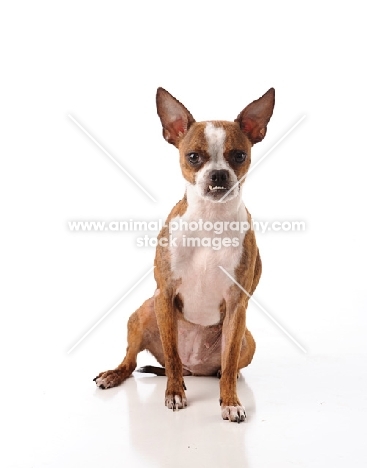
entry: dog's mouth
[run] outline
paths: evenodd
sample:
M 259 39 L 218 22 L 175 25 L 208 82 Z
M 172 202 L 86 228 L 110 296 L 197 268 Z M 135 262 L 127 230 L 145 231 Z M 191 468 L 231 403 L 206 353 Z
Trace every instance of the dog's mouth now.
M 206 194 L 211 198 L 216 199 L 220 199 L 224 194 L 228 192 L 229 189 L 230 188 L 224 185 L 208 185 L 207 187 Z
M 223 186 L 214 186 L 210 185 L 208 186 L 208 190 L 209 192 L 218 191 L 225 191 L 229 189 Z

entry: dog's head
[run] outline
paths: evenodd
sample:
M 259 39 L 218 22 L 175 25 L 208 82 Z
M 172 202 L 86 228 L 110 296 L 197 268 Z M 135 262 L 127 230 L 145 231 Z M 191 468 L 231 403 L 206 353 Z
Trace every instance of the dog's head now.
M 239 195 L 240 191 L 240 186 L 249 168 L 251 156 L 251 146 L 265 138 L 268 123 L 272 115 L 275 99 L 275 92 L 273 88 L 269 89 L 263 96 L 243 109 L 234 122 L 219 121 L 196 122 L 191 114 L 182 104 L 163 88 L 157 88 L 157 110 L 163 126 L 163 135 L 165 140 L 177 147 L 180 154 L 180 163 L 183 175 L 187 182 L 192 185 L 200 196 L 213 202 L 228 201 Z

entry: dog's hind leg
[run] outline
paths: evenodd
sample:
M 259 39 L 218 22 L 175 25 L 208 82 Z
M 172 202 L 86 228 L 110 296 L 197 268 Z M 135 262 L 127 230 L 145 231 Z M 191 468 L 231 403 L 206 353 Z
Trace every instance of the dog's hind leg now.
M 126 355 L 122 363 L 113 370 L 101 372 L 94 380 L 99 388 L 105 389 L 118 386 L 128 378 L 136 368 L 137 353 L 147 348 L 146 343 L 147 339 L 146 335 L 150 333 L 150 329 L 151 327 L 154 334 L 154 323 L 155 319 L 154 308 L 154 299 L 150 298 L 142 304 L 140 308 L 131 315 L 128 321 L 128 332 L 127 339 L 128 343 Z

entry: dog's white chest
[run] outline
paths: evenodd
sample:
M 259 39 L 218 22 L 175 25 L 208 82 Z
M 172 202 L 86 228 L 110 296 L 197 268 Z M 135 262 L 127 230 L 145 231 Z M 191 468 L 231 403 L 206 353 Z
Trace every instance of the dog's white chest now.
M 230 202 L 227 204 L 216 204 L 215 210 L 211 207 L 211 211 L 199 210 L 195 207 L 190 207 L 182 217 L 175 218 L 171 222 L 178 223 L 199 223 L 201 218 L 203 228 L 200 230 L 182 229 L 172 232 L 172 237 L 176 243 L 170 247 L 171 261 L 171 267 L 174 279 L 180 279 L 180 284 L 177 290 L 183 302 L 183 312 L 185 319 L 191 322 L 205 326 L 218 323 L 220 319 L 220 303 L 226 298 L 229 289 L 233 284 L 232 280 L 218 267 L 223 267 L 231 276 L 235 277 L 235 270 L 241 259 L 244 238 L 246 234 L 244 226 L 247 222 L 247 212 L 243 203 L 231 215 Z M 212 230 L 203 229 L 209 226 L 210 222 L 213 226 Z M 220 226 L 228 228 L 222 232 Z M 195 228 L 195 224 L 190 225 Z M 225 205 L 228 212 L 224 209 Z

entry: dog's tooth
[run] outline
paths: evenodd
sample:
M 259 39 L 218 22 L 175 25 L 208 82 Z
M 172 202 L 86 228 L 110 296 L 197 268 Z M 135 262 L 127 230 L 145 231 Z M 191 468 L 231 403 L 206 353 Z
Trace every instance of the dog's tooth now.
M 208 186 L 210 191 L 223 190 L 225 190 L 225 187 L 221 186 L 214 186 L 210 185 Z

